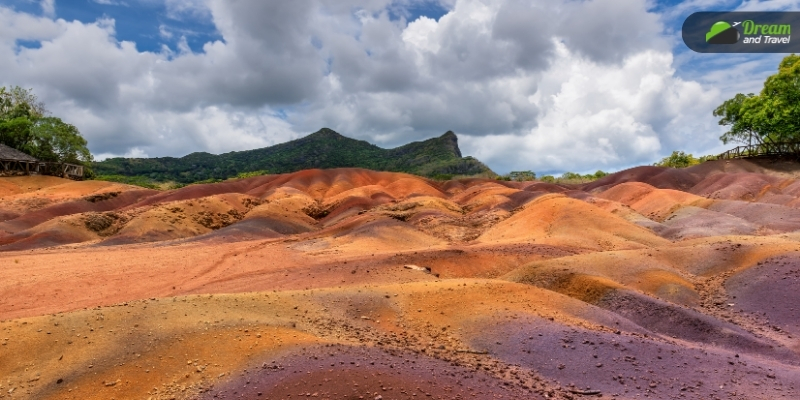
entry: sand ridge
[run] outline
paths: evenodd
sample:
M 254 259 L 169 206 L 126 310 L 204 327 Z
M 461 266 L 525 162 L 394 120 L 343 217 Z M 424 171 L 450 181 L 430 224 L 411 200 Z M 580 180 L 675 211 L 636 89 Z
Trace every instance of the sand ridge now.
M 584 185 L 558 185 L 540 182 L 508 182 L 477 178 L 440 182 L 410 175 L 354 169 L 311 170 L 156 191 L 105 182 L 79 182 L 39 177 L 0 177 L 0 399 L 84 399 L 353 398 L 557 398 L 685 398 L 708 399 L 794 398 L 800 395 L 800 331 L 796 304 L 800 251 L 800 185 L 792 165 L 745 162 L 711 162 L 683 170 L 639 166 Z

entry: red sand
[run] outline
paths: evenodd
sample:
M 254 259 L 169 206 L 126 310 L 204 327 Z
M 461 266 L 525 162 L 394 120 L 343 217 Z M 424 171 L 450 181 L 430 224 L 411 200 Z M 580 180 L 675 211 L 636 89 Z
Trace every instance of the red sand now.
M 0 399 L 186 399 L 314 397 L 325 398 L 590 398 L 796 398 L 800 389 L 800 328 L 796 322 L 800 244 L 800 169 L 791 163 L 711 162 L 683 170 L 639 166 L 585 185 L 569 187 L 538 182 L 504 182 L 482 179 L 437 182 L 410 175 L 354 169 L 312 170 L 203 185 L 162 192 L 103 182 L 74 182 L 48 177 L 0 178 Z

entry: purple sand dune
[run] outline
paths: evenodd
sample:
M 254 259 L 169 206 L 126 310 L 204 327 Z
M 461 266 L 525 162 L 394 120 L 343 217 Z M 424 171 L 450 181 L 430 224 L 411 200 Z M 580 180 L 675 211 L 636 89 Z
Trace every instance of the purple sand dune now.
M 713 203 L 708 209 L 714 211 L 725 213 L 738 217 L 754 224 L 760 227 L 768 233 L 781 233 L 794 231 L 800 229 L 800 209 L 773 204 L 753 203 L 741 201 L 721 200 Z
M 771 193 L 766 193 L 757 201 L 764 203 L 776 204 L 784 206 L 796 208 L 800 208 L 800 203 L 798 200 L 798 195 L 781 194 Z
M 663 224 L 666 228 L 658 233 L 663 237 L 672 240 L 679 240 L 703 237 L 723 235 L 753 235 L 757 233 L 759 226 L 740 218 L 728 214 L 691 206 L 682 208 L 672 214 L 664 220 Z
M 724 285 L 730 302 L 737 309 L 757 315 L 760 319 L 766 319 L 765 323 L 773 329 L 787 332 L 794 336 L 800 336 L 800 252 L 794 252 L 771 258 L 760 262 L 756 265 L 741 272 L 728 279 Z M 800 341 L 798 341 L 798 351 L 800 351 Z
M 509 385 L 504 381 L 489 375 L 416 353 L 396 350 L 384 350 L 373 347 L 352 347 L 340 345 L 295 348 L 294 353 L 264 360 L 261 366 L 248 369 L 230 381 L 200 395 L 197 399 L 208 400 L 241 398 L 252 399 L 286 399 L 298 397 L 302 398 L 343 399 L 462 399 L 542 399 L 542 396 L 520 387 Z
M 795 197 L 800 197 L 800 179 L 799 179 L 788 185 L 782 188 L 781 191 L 784 195 L 789 195 Z
M 14 219 L 19 217 L 21 215 L 19 213 L 4 210 L 0 210 L 0 222 L 2 222 Z
M 701 196 L 714 199 L 745 200 L 755 200 L 760 198 L 766 192 L 779 193 L 779 190 L 775 187 L 783 180 L 779 178 L 762 174 L 750 173 L 725 173 L 712 175 L 706 178 L 688 190 L 691 193 Z
M 537 192 L 558 193 L 564 192 L 569 190 L 559 185 L 543 182 L 535 182 L 535 183 L 525 186 L 525 191 L 533 192 Z
M 795 352 L 776 343 L 756 337 L 751 333 L 738 326 L 698 312 L 694 310 L 656 299 L 632 291 L 618 290 L 605 296 L 596 305 L 601 308 L 611 311 L 627 319 L 652 332 L 675 338 L 723 348 L 741 353 L 754 353 L 800 365 L 800 361 Z
M 650 166 L 641 166 L 617 172 L 582 186 L 581 189 L 590 192 L 605 190 L 622 183 L 631 182 L 642 182 L 661 189 L 669 189 L 685 191 L 695 190 L 699 192 L 704 188 L 715 183 L 731 182 L 737 180 L 736 176 L 745 177 L 745 185 L 750 185 L 754 177 L 774 184 L 784 179 L 772 175 L 768 165 L 762 166 L 749 160 L 708 161 L 688 168 L 669 168 Z M 724 184 L 718 188 L 724 188 Z
M 83 242 L 85 237 L 73 233 L 60 230 L 53 230 L 51 231 L 37 233 L 25 232 L 0 238 L 0 252 L 30 250 Z
M 529 191 L 525 190 L 510 194 L 511 195 L 506 196 L 509 200 L 499 205 L 499 208 L 504 209 L 502 210 L 510 211 L 522 206 L 543 195 L 551 193 L 547 191 Z
M 366 237 L 370 238 L 375 237 L 380 233 L 377 229 L 384 228 L 401 227 L 406 228 L 417 229 L 412 225 L 394 218 L 380 218 L 378 219 L 372 220 L 352 226 L 348 229 L 339 231 L 331 235 L 332 238 L 336 238 L 345 236 L 360 237 Z M 385 239 L 392 239 L 390 236 Z
M 707 346 L 693 346 L 685 343 L 639 334 L 606 332 L 566 326 L 540 318 L 525 316 L 514 320 L 486 321 L 465 334 L 472 337 L 470 344 L 474 349 L 485 349 L 491 357 L 536 370 L 543 377 L 558 381 L 564 391 L 599 393 L 602 398 L 706 399 L 796 399 L 800 394 L 800 367 L 762 359 L 756 355 L 746 355 Z M 591 398 L 585 395 L 572 398 Z
M 102 241 L 93 245 L 93 247 L 100 247 L 121 245 L 145 243 L 150 243 L 154 242 L 175 240 L 176 238 L 168 232 L 157 231 L 136 235 L 116 235 Z
M 702 180 L 703 176 L 693 173 L 687 169 L 677 169 L 649 166 L 640 166 L 612 174 L 582 186 L 581 189 L 588 192 L 602 191 L 622 183 L 633 182 L 642 182 L 661 189 L 669 189 L 685 191 L 694 186 Z
M 182 240 L 182 242 L 214 241 L 217 242 L 232 242 L 265 239 L 279 238 L 288 235 L 303 233 L 310 231 L 304 226 L 290 223 L 290 222 L 261 217 L 244 220 L 211 232 L 191 238 Z

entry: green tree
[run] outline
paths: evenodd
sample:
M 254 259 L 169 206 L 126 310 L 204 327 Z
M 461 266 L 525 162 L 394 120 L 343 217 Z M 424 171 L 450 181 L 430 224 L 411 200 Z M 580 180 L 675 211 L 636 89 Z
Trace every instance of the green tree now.
M 64 122 L 60 118 L 49 116 L 44 104 L 29 90 L 17 86 L 12 88 L 0 87 L 0 143 L 27 153 L 43 161 L 51 162 L 81 164 L 88 168 L 93 158 L 88 148 L 86 140 L 75 126 Z
M 594 174 L 589 176 L 591 178 L 596 179 L 594 180 L 602 178 L 610 174 L 601 170 L 597 170 Z
M 740 93 L 733 98 L 726 101 L 716 109 L 714 110 L 713 115 L 721 118 L 719 124 L 723 126 L 730 126 L 729 131 L 725 132 L 720 138 L 723 143 L 736 142 L 752 144 L 756 129 L 752 122 L 752 115 L 746 114 L 745 101 L 751 101 L 755 96 L 753 93 L 746 95 Z
M 509 180 L 518 181 L 531 181 L 536 179 L 536 175 L 535 172 L 528 170 L 524 171 L 512 171 L 507 175 Z
M 731 127 L 720 138 L 723 143 L 736 142 L 752 144 L 758 144 L 768 142 L 794 141 L 800 140 L 800 56 L 793 54 L 784 58 L 779 65 L 778 72 L 768 77 L 760 94 L 738 94 L 733 98 L 726 101 L 712 112 L 715 116 L 721 117 L 718 124 Z
M 560 179 L 564 181 L 573 180 L 579 180 L 582 178 L 580 174 L 572 172 L 567 171 L 567 172 L 562 173 Z
M 671 155 L 662 159 L 658 162 L 654 164 L 654 166 L 676 168 L 685 168 L 690 166 L 699 164 L 700 160 L 696 158 L 691 154 L 688 154 L 682 151 L 673 151 Z
M 26 117 L 34 119 L 44 116 L 47 112 L 45 106 L 30 90 L 16 86 L 11 88 L 0 87 L 0 119 L 11 119 L 19 117 Z
M 29 152 L 33 133 L 32 131 L 33 123 L 28 117 L 22 116 L 8 119 L 0 119 L 0 143 L 4 144 L 8 146 L 25 152 Z
M 46 161 L 64 163 L 83 164 L 87 164 L 93 161 L 93 158 L 87 147 L 87 141 L 82 136 L 75 126 L 64 122 L 60 118 L 54 117 L 44 117 L 38 119 L 35 123 L 32 130 L 33 134 L 33 138 L 31 147 L 33 155 L 41 160 Z

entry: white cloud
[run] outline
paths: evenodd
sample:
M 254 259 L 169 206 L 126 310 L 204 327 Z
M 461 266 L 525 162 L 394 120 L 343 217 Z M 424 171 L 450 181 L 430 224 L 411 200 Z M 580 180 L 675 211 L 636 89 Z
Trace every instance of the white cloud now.
M 164 0 L 167 12 L 167 16 L 173 19 L 182 19 L 186 16 L 197 17 L 208 17 L 210 13 L 206 0 Z
M 55 16 L 55 0 L 41 0 L 40 3 L 41 8 L 44 15 L 51 18 Z
M 736 11 L 796 11 L 800 5 L 800 2 L 796 0 L 744 0 L 736 9 Z
M 173 36 L 173 34 L 166 25 L 160 23 L 159 28 L 159 34 L 161 38 L 166 39 L 171 39 Z
M 106 5 L 125 6 L 129 6 L 126 2 L 118 0 L 91 0 L 98 4 Z
M 206 14 L 222 37 L 193 52 L 182 38 L 177 53 L 167 49 L 158 53 L 138 51 L 134 43 L 116 40 L 114 20 L 102 19 L 92 23 L 41 18 L 0 7 L 0 84 L 32 86 L 53 112 L 78 126 L 88 139 L 93 150 L 104 157 L 115 155 L 181 156 L 194 151 L 224 152 L 266 146 L 299 137 L 325 126 L 351 136 L 390 146 L 430 137 L 451 129 L 460 135 L 463 153 L 477 156 L 499 172 L 517 169 L 584 171 L 597 168 L 612 169 L 650 161 L 676 148 L 701 152 L 716 145 L 720 131 L 710 113 L 726 90 L 711 89 L 711 83 L 724 85 L 728 77 L 711 75 L 694 80 L 676 77 L 674 59 L 659 16 L 649 11 L 645 0 L 558 2 L 512 0 L 462 0 L 443 3 L 451 10 L 437 21 L 424 17 L 408 22 L 390 18 L 390 11 L 422 0 L 300 0 L 291 2 L 170 0 L 166 3 L 171 17 Z M 41 40 L 41 49 L 18 48 L 15 40 Z M 161 36 L 183 37 L 180 33 L 160 24 Z
M 501 170 L 518 169 L 523 166 L 540 171 L 587 171 L 598 168 L 612 169 L 627 165 L 650 162 L 663 152 L 706 144 L 715 137 L 709 110 L 719 96 L 716 90 L 706 91 L 696 82 L 686 82 L 673 77 L 674 72 L 671 67 L 671 54 L 653 51 L 646 51 L 629 57 L 619 66 L 604 65 L 579 56 L 560 44 L 553 65 L 541 78 L 543 83 L 533 101 L 543 110 L 537 126 L 521 135 L 493 135 L 486 137 L 469 137 L 464 149 Z M 712 131 L 712 136 L 697 135 Z

